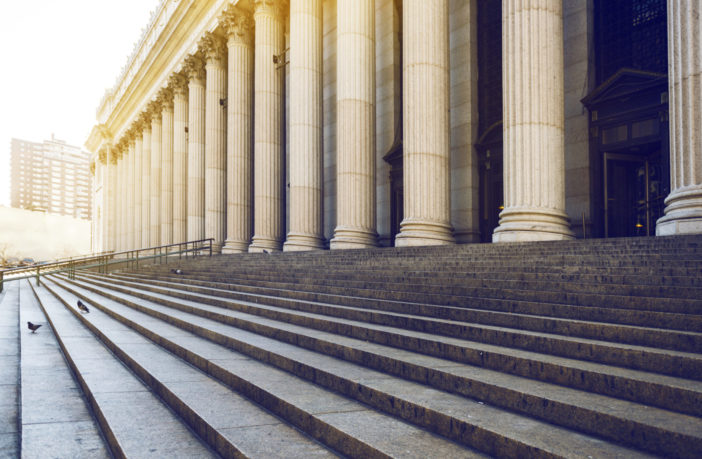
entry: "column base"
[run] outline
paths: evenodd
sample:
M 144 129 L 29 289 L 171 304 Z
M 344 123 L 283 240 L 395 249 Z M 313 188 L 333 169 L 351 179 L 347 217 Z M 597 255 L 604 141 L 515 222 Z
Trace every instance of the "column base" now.
M 395 247 L 402 247 L 438 245 L 454 244 L 455 240 L 452 234 L 452 229 L 449 225 L 433 222 L 404 219 L 400 224 L 401 232 L 397 236 L 395 240 Z
M 666 206 L 665 211 L 665 215 L 657 221 L 656 228 L 656 236 L 663 236 L 689 234 L 702 234 L 702 184 L 677 190 L 667 197 L 665 201 Z
M 330 250 L 343 249 L 360 249 L 377 247 L 377 243 L 378 237 L 377 233 L 358 228 L 342 227 L 337 227 L 334 233 L 334 237 L 330 242 Z
M 251 243 L 248 248 L 248 252 L 253 253 L 259 253 L 265 250 L 270 251 L 282 251 L 282 243 L 281 241 L 263 236 L 254 236 Z
M 320 237 L 310 234 L 298 233 L 289 233 L 286 241 L 283 246 L 283 251 L 297 251 L 320 250 L 324 249 L 325 247 L 324 239 Z
M 212 244 L 212 253 L 215 254 L 221 254 L 223 250 L 224 243 L 220 241 L 213 241 Z
M 568 217 L 565 213 L 547 209 L 534 208 L 512 207 L 504 210 L 500 215 L 500 224 L 494 231 L 492 239 L 494 243 L 505 242 L 529 242 L 559 240 L 569 240 L 574 239 L 574 235 L 570 229 Z
M 249 249 L 249 242 L 245 241 L 226 240 L 224 246 L 222 249 L 222 253 L 225 254 L 246 253 Z

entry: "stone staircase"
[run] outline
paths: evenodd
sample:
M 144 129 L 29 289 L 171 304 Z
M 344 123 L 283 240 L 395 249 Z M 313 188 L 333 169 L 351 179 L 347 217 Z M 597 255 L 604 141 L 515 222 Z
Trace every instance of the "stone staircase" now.
M 313 457 L 322 456 L 385 457 L 702 457 L 702 237 L 680 237 L 322 252 L 229 255 L 182 260 L 109 275 L 85 272 L 72 279 L 59 275 L 44 279 L 41 285 L 13 282 L 0 299 L 0 427 L 0 456 L 44 457 L 49 450 L 57 457 L 209 457 Z M 27 320 L 45 325 L 34 335 L 25 328 Z M 75 304 L 80 298 L 91 310 L 81 315 Z

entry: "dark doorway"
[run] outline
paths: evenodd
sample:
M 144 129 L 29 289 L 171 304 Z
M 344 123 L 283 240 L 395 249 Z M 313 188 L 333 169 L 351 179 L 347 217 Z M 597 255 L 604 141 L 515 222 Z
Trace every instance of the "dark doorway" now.
M 478 80 L 479 140 L 475 146 L 479 159 L 480 186 L 479 197 L 479 225 L 481 242 L 491 242 L 493 230 L 499 225 L 499 214 L 503 208 L 503 148 L 502 125 L 502 0 L 481 0 L 478 5 Z
M 582 101 L 590 110 L 590 158 L 592 187 L 591 196 L 594 237 L 654 236 L 656 220 L 663 215 L 663 201 L 669 192 L 669 148 L 667 86 L 667 75 L 628 69 L 622 69 Z
M 655 221 L 663 215 L 663 202 L 665 198 L 662 176 L 661 157 L 659 150 L 648 154 L 612 153 L 604 153 L 605 237 L 617 237 L 650 236 L 655 235 Z

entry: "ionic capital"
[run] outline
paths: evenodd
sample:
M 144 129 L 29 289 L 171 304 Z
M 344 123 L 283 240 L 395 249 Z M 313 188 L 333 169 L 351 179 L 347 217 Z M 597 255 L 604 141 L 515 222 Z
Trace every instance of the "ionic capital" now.
M 173 73 L 169 78 L 169 87 L 172 89 L 174 96 L 187 96 L 188 86 L 188 80 L 186 76 L 182 73 Z
M 184 63 L 184 72 L 187 76 L 189 80 L 196 81 L 201 84 L 204 84 L 205 78 L 205 71 L 204 62 L 201 55 L 197 54 L 187 56 Z
M 224 11 L 220 19 L 220 22 L 230 43 L 240 43 L 248 45 L 252 45 L 252 33 L 255 24 L 252 17 L 247 13 L 231 5 Z
M 207 32 L 199 41 L 199 47 L 205 57 L 207 64 L 211 64 L 220 65 L 227 55 L 227 48 L 223 38 L 211 32 Z

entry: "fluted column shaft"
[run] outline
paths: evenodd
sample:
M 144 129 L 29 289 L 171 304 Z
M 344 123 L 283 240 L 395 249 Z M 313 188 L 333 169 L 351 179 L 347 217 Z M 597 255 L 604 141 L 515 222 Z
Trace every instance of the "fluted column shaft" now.
M 125 188 L 124 184 L 125 180 L 124 170 L 123 168 L 125 155 L 123 151 L 117 158 L 115 177 L 116 175 L 115 184 L 116 184 L 115 191 L 116 192 L 115 199 L 115 251 L 118 252 L 123 250 L 123 228 L 124 218 L 123 205 L 126 199 Z
M 226 134 L 227 123 L 225 102 L 227 94 L 226 47 L 222 39 L 209 33 L 203 40 L 206 57 L 206 92 L 205 115 L 206 119 L 205 150 L 205 238 L 213 238 L 213 249 L 214 253 L 220 253 L 224 244 L 226 233 Z
M 227 118 L 227 236 L 223 252 L 228 253 L 246 252 L 251 242 L 252 232 L 252 166 L 253 113 L 252 109 L 254 72 L 252 38 L 253 20 L 249 17 L 238 14 L 229 16 L 228 25 L 228 75 Z
M 151 136 L 152 136 L 150 120 L 147 120 L 142 133 L 142 154 L 141 173 L 142 177 L 141 190 L 141 231 L 140 248 L 151 247 L 151 225 L 150 223 L 151 207 Z
M 164 245 L 173 244 L 173 161 L 174 127 L 174 107 L 171 93 L 168 100 L 164 103 L 162 111 L 161 158 L 162 167 L 161 172 L 161 200 L 160 209 L 161 213 L 160 220 L 160 243 Z
M 670 172 L 671 192 L 665 201 L 665 215 L 657 221 L 656 235 L 693 234 L 702 234 L 702 101 L 699 95 L 702 84 L 702 6 L 698 0 L 668 0 L 668 27 L 670 142 Z
M 142 186 L 143 176 L 142 169 L 143 147 L 143 139 L 142 132 L 140 131 L 135 135 L 133 161 L 131 162 L 133 182 L 133 210 L 131 248 L 136 249 L 141 248 L 142 240 Z
M 116 251 L 117 247 L 117 231 L 118 213 L 117 208 L 119 197 L 117 191 L 117 165 L 116 150 L 109 151 L 107 165 L 108 163 L 108 175 L 107 179 L 108 183 L 108 231 L 107 250 Z
M 337 0 L 337 124 L 339 128 L 337 132 L 337 225 L 329 247 L 336 249 L 371 247 L 377 245 L 376 209 L 375 146 L 375 0 Z
M 503 111 L 504 165 L 504 209 L 500 215 L 500 223 L 493 235 L 493 242 L 552 240 L 569 239 L 573 237 L 565 210 L 564 121 L 564 89 L 562 0 L 503 0 Z
M 396 240 L 396 246 L 411 246 L 444 244 L 453 243 L 451 224 L 450 187 L 449 53 L 448 0 L 406 0 L 403 4 L 403 156 L 404 219 L 401 223 L 401 231 Z
M 192 69 L 189 73 L 189 86 L 188 159 L 188 183 L 187 190 L 188 194 L 187 205 L 188 219 L 187 240 L 200 240 L 205 238 L 205 222 L 204 217 L 205 207 L 205 87 L 204 70 L 200 61 L 196 69 Z
M 284 79 L 284 67 L 278 68 L 273 61 L 273 56 L 281 55 L 284 49 L 284 27 L 282 21 L 281 1 L 256 0 L 254 5 L 255 35 L 255 76 L 254 171 L 254 234 L 249 251 L 281 250 L 284 236 L 284 153 L 283 149 Z
M 284 248 L 285 251 L 318 249 L 324 247 L 322 211 L 323 170 L 323 147 L 322 143 L 323 127 L 322 109 L 323 93 L 322 16 L 322 0 L 291 0 L 290 9 L 290 204 L 290 228 Z
M 188 194 L 187 190 L 188 176 L 188 114 L 189 110 L 188 101 L 187 80 L 181 76 L 174 76 L 174 106 L 173 135 L 173 243 L 179 243 L 187 240 L 187 210 Z
M 162 138 L 162 123 L 160 109 L 153 114 L 151 122 L 151 157 L 150 190 L 150 229 L 149 246 L 157 246 L 161 245 L 160 238 L 161 214 L 160 216 L 161 198 L 161 180 L 162 158 L 161 152 Z

